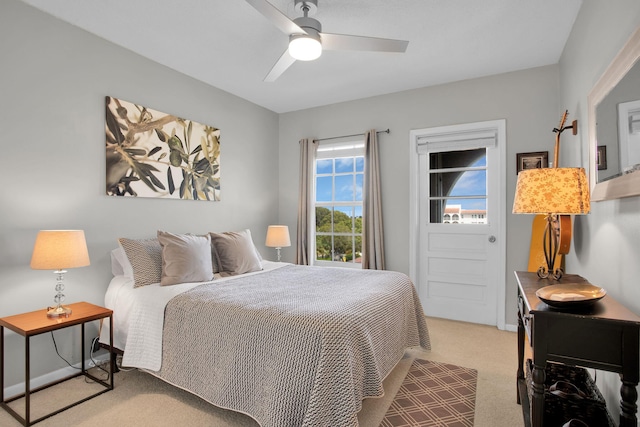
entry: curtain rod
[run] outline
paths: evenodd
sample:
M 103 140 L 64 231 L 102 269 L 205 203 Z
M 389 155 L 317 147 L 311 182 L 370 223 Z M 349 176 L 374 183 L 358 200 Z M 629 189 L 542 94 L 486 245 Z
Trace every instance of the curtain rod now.
M 360 136 L 364 136 L 366 134 L 362 133 L 358 133 L 360 134 L 356 134 L 348 135 L 331 137 L 318 139 L 314 139 L 314 141 L 323 141 L 337 139 L 352 137 Z M 376 133 L 385 133 L 389 134 L 390 133 L 390 129 L 388 127 L 388 129 L 380 131 L 376 131 Z

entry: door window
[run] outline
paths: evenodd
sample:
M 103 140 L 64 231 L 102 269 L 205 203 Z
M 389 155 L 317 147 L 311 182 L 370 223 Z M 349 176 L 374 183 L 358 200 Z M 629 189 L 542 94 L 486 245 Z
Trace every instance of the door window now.
M 429 153 L 429 199 L 430 223 L 465 224 L 487 224 L 487 156 L 486 147 L 467 150 Z

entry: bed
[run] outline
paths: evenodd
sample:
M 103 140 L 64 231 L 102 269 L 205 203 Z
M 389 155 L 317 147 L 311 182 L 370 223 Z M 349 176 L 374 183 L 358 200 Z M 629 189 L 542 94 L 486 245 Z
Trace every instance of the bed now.
M 109 285 L 105 297 L 106 306 L 114 310 L 114 346 L 123 351 L 122 365 L 142 369 L 217 406 L 248 414 L 264 427 L 281 426 L 358 426 L 357 417 L 363 398 L 383 396 L 382 382 L 410 347 L 430 348 L 429 336 L 422 308 L 413 285 L 407 276 L 397 272 L 302 266 L 258 260 L 259 269 L 223 277 L 217 272 L 212 280 L 175 283 L 169 286 L 153 283 L 137 287 L 135 275 L 126 272 L 127 258 L 120 247 L 112 255 L 114 276 Z M 101 341 L 108 341 L 108 328 L 102 328 Z

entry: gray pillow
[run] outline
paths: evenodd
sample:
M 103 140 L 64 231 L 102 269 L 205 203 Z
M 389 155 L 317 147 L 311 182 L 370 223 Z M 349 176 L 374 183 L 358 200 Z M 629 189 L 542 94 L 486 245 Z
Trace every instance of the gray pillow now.
M 162 270 L 162 249 L 158 239 L 137 239 L 119 238 L 118 241 L 124 250 L 133 270 L 134 287 L 138 287 L 160 282 Z
M 215 262 L 223 275 L 235 275 L 262 270 L 261 260 L 256 248 L 252 240 L 251 233 L 249 229 L 237 232 L 209 233 L 211 237 L 212 253 L 215 258 Z
M 162 247 L 162 271 L 160 283 L 163 286 L 171 285 L 183 283 L 210 281 L 213 279 L 213 273 L 211 255 L 211 242 L 209 234 L 204 236 L 175 234 L 158 230 L 157 234 L 159 243 Z

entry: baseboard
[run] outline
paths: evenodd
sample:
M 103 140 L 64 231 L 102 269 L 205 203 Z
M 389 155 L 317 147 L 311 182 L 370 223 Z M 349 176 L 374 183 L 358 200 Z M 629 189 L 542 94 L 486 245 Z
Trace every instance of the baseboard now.
M 511 332 L 517 332 L 518 328 L 517 325 L 510 324 L 506 324 L 505 326 L 505 330 Z
M 56 381 L 72 375 L 78 372 L 82 364 L 78 363 L 72 366 L 78 369 L 75 369 L 69 366 L 43 375 L 30 380 L 30 390 Z M 5 399 L 21 394 L 25 392 L 25 382 L 23 382 L 7 387 L 4 390 Z M 92 367 L 94 361 L 98 364 L 106 363 L 110 360 L 108 354 L 101 357 L 94 357 L 92 362 L 91 360 L 85 360 L 85 367 Z

